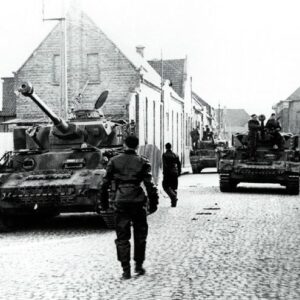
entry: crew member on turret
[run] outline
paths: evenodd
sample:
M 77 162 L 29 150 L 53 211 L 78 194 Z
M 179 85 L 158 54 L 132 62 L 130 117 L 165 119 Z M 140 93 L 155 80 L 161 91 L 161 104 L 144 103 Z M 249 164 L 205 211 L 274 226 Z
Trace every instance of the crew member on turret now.
M 277 146 L 280 151 L 283 147 L 283 139 L 280 133 L 281 129 L 282 129 L 280 124 L 278 120 L 276 118 L 276 114 L 274 113 L 272 113 L 265 126 L 267 133 L 269 133 L 272 137 L 273 146 L 275 147 Z
M 253 159 L 253 161 L 256 157 L 256 150 L 257 146 L 258 132 L 261 128 L 261 126 L 258 120 L 258 118 L 256 114 L 252 114 L 251 117 L 251 118 L 248 122 L 248 143 L 249 153 L 250 159 Z
M 203 131 L 203 136 L 202 140 L 205 141 L 214 140 L 214 135 L 213 131 L 211 131 L 208 125 L 205 125 L 205 129 Z

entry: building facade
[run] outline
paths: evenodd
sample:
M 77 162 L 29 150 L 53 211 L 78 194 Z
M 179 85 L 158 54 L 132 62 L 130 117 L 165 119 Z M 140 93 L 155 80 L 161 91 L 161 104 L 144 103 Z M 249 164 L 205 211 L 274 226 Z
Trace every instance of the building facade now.
M 161 162 L 161 155 L 166 142 L 172 143 L 174 151 L 178 153 L 184 166 L 189 166 L 190 134 L 193 122 L 192 109 L 191 87 L 185 59 L 184 61 L 179 92 L 168 78 L 160 76 L 159 72 L 144 58 L 143 47 L 137 47 L 134 51 L 125 53 L 99 29 L 89 17 L 81 11 L 72 11 L 67 18 L 67 46 L 66 73 L 62 73 L 62 46 L 63 28 L 62 24 L 58 23 L 14 75 L 10 82 L 16 91 L 22 81 L 29 81 L 33 84 L 35 91 L 47 104 L 50 108 L 62 118 L 66 118 L 72 109 L 92 109 L 99 95 L 105 90 L 109 91 L 109 96 L 102 108 L 106 117 L 115 120 L 123 119 L 127 121 L 135 121 L 137 134 L 140 140 L 140 153 L 149 157 L 152 163 L 154 175 L 158 174 Z M 20 95 L 16 98 L 15 108 L 16 112 L 15 117 L 20 120 L 35 120 L 48 122 L 47 118 L 30 99 Z M 66 99 L 62 98 L 63 90 L 62 79 L 65 75 L 67 90 Z
M 2 89 L 3 93 L 2 100 L 2 109 L 0 112 L 0 132 L 7 132 L 8 130 L 8 125 L 2 123 L 17 117 L 16 116 L 16 101 L 15 86 L 15 82 L 13 77 L 3 77 L 2 80 Z
M 250 115 L 243 109 L 236 109 L 218 108 L 215 112 L 216 116 L 216 120 L 218 125 L 217 128 L 217 132 L 220 139 L 231 141 L 231 138 L 233 134 L 238 133 L 247 133 L 248 129 L 248 122 L 250 118 Z
M 295 91 L 285 100 L 280 101 L 273 106 L 273 108 L 277 116 L 277 118 L 280 122 L 282 127 L 282 131 L 284 132 L 296 134 L 300 134 L 300 88 L 299 88 Z

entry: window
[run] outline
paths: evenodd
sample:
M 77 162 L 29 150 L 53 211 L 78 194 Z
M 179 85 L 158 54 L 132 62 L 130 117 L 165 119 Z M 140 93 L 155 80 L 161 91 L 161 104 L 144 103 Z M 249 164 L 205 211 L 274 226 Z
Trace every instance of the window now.
M 174 148 L 174 111 L 172 111 L 172 127 L 171 125 L 172 133 L 172 145 Z
M 168 132 L 169 130 L 169 114 L 167 111 L 166 116 L 166 122 L 167 128 L 166 128 Z
M 60 84 L 61 78 L 61 60 L 60 55 L 56 54 L 54 55 L 53 56 L 53 65 L 52 63 L 53 69 L 52 68 L 53 79 L 52 77 L 53 84 L 58 85 Z
M 163 147 L 164 140 L 163 138 L 165 133 L 164 128 L 164 118 L 163 105 L 161 102 L 160 107 L 160 148 L 162 151 Z
M 153 144 L 154 146 L 156 142 L 155 139 L 156 131 L 155 133 L 156 129 L 155 127 L 156 117 L 156 108 L 155 101 L 153 101 Z
M 145 109 L 145 144 L 149 143 L 148 142 L 148 98 L 146 98 Z
M 177 142 L 177 149 L 176 150 L 178 154 L 179 146 L 179 122 L 178 124 L 179 119 L 178 112 L 176 115 L 176 124 L 177 128 L 176 126 L 177 132 L 177 138 L 176 136 Z
M 100 73 L 99 64 L 98 53 L 89 53 L 91 54 L 87 54 L 87 69 L 88 79 L 90 83 L 99 83 L 100 81 Z
M 136 94 L 135 99 L 135 116 L 136 130 L 136 134 L 138 137 L 139 133 L 139 94 Z

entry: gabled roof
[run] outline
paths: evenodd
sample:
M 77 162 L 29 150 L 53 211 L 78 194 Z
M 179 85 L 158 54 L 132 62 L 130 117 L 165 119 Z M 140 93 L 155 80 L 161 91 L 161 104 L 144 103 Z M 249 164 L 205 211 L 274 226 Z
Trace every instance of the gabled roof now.
M 82 17 L 86 19 L 92 23 L 97 29 L 99 31 L 117 48 L 120 52 L 121 53 L 125 56 L 135 69 L 135 70 L 140 72 L 143 76 L 143 78 L 159 87 L 161 86 L 161 78 L 157 71 L 147 62 L 147 60 L 135 51 L 134 47 L 130 50 L 121 49 L 118 45 L 109 38 L 99 27 L 89 16 L 82 11 L 81 10 Z
M 294 91 L 286 100 L 291 101 L 300 100 L 300 87 Z
M 198 95 L 194 92 L 192 92 L 192 95 L 193 99 L 197 101 L 200 105 L 205 106 L 209 109 L 210 109 L 211 105 L 210 105 Z
M 170 59 L 168 60 L 148 60 L 149 63 L 155 70 L 163 79 L 164 80 L 168 79 L 171 83 L 174 90 L 180 97 L 184 98 L 184 83 L 186 75 L 186 69 L 185 71 L 186 65 L 186 59 Z
M 91 23 L 95 27 L 95 31 L 100 33 L 116 47 L 119 51 L 131 64 L 135 70 L 143 75 L 143 78 L 159 87 L 161 86 L 161 78 L 159 74 L 152 68 L 145 58 L 144 58 L 134 50 L 130 51 L 122 49 L 106 35 L 92 19 L 84 12 L 80 10 L 73 6 L 70 10 L 67 15 L 67 22 L 73 20 L 74 16 L 80 14 L 80 17 L 84 20 Z M 38 46 L 27 59 L 17 71 L 18 73 L 28 61 L 34 54 L 44 43 L 48 38 L 60 25 L 58 22 L 42 41 Z
M 219 112 L 220 111 L 221 112 L 221 116 L 226 124 L 231 126 L 232 127 L 244 127 L 245 125 L 248 121 L 250 117 L 248 113 L 243 109 L 216 109 L 216 115 L 218 120 Z

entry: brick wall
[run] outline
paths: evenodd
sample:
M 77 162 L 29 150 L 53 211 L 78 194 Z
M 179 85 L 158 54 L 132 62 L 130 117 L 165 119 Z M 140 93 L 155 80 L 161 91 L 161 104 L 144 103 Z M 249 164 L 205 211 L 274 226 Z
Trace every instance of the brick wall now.
M 289 110 L 285 112 L 285 117 L 283 114 L 283 118 L 285 118 L 288 120 L 289 124 L 289 131 L 287 132 L 291 132 L 295 134 L 300 134 L 300 101 L 291 101 L 289 106 Z
M 73 13 L 69 17 L 67 22 L 68 90 L 69 107 L 80 108 L 92 109 L 99 95 L 105 90 L 109 90 L 109 95 L 107 100 L 103 107 L 104 115 L 116 118 L 123 118 L 128 119 L 128 102 L 132 92 L 139 83 L 139 77 L 133 66 L 114 44 L 107 37 L 86 15 L 81 12 Z M 61 87 L 55 80 L 55 63 L 54 55 L 60 55 L 62 30 L 59 23 L 45 39 L 18 71 L 16 77 L 16 85 L 25 80 L 29 81 L 34 85 L 35 91 L 56 113 L 60 114 L 61 110 Z M 17 100 L 17 118 L 34 118 L 43 117 L 43 115 L 31 100 L 20 96 Z M 81 92 L 84 86 L 86 86 L 81 99 L 81 105 L 74 98 Z M 99 74 L 97 81 L 94 74 Z M 85 83 L 90 79 L 89 84 Z M 56 70 L 57 74 L 59 74 L 59 70 Z
M 15 117 L 16 113 L 16 96 L 14 92 L 14 77 L 4 77 L 3 79 L 2 77 L 3 82 L 2 84 L 3 90 L 3 94 L 2 111 L 0 111 L 0 116 L 7 118 L 8 117 Z

